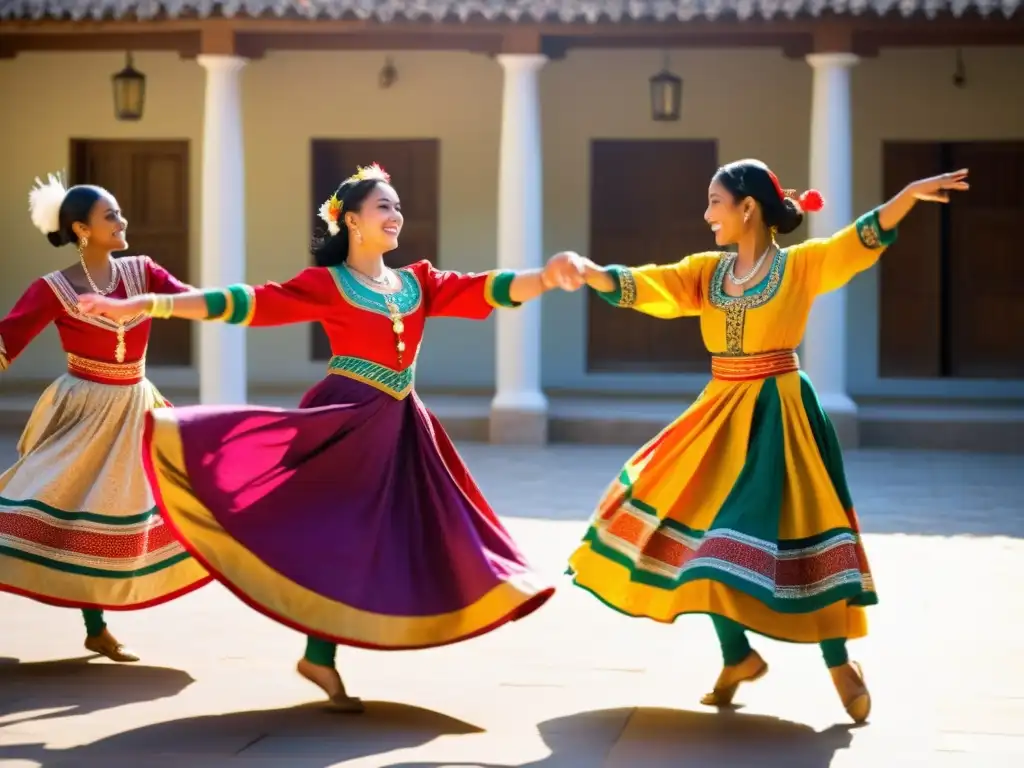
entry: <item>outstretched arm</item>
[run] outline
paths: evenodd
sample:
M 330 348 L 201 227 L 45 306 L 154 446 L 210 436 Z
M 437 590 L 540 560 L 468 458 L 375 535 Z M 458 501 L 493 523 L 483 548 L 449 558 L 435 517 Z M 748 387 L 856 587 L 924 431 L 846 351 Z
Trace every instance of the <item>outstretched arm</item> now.
M 175 317 L 194 320 L 213 320 L 236 324 L 259 326 L 275 326 L 320 320 L 341 300 L 335 285 L 326 269 L 311 266 L 284 284 L 270 282 L 259 286 L 233 285 L 226 288 L 187 291 L 174 295 L 148 294 L 123 300 L 91 295 L 80 297 L 78 308 L 86 314 L 103 315 L 118 320 L 144 313 L 157 318 Z
M 694 254 L 674 264 L 627 267 L 620 265 L 599 266 L 589 260 L 585 260 L 584 278 L 587 284 L 603 299 L 614 306 L 629 308 L 660 318 L 673 318 L 700 314 L 704 302 L 706 269 L 718 260 L 719 255 L 714 253 Z
M 570 258 L 568 254 L 561 254 L 551 259 L 545 268 L 525 271 L 497 270 L 479 273 L 466 273 L 438 270 L 425 261 L 413 266 L 424 288 L 427 314 L 431 316 L 460 317 L 470 319 L 485 319 L 496 308 L 514 308 L 534 299 L 557 286 L 572 290 L 580 286 L 580 278 L 577 270 L 575 282 L 571 273 L 564 270 L 565 262 Z
M 807 283 L 815 295 L 836 290 L 876 263 L 882 254 L 897 238 L 897 227 L 918 201 L 949 202 L 949 191 L 965 191 L 970 188 L 966 180 L 967 169 L 913 182 L 897 195 L 878 208 L 860 217 L 857 221 L 828 238 L 808 241 L 791 249 L 798 262 L 803 263 Z
M 57 315 L 61 308 L 59 301 L 43 278 L 34 281 L 16 303 L 8 315 L 0 320 L 0 371 L 6 370 L 10 364 L 28 345 Z
M 894 197 L 880 207 L 877 212 L 880 226 L 885 230 L 894 230 L 902 221 L 919 201 L 948 203 L 950 199 L 949 191 L 969 191 L 969 184 L 967 180 L 969 172 L 967 168 L 956 171 L 916 181 L 910 184 Z

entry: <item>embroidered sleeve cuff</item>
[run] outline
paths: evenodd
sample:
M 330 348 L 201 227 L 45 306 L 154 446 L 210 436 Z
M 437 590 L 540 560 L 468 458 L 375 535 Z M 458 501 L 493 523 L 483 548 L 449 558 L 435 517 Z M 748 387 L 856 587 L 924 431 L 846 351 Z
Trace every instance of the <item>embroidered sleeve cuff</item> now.
M 521 306 L 521 302 L 515 302 L 511 299 L 510 292 L 512 283 L 516 276 L 515 271 L 499 270 L 488 273 L 484 288 L 486 301 L 493 307 L 513 308 Z
M 238 324 L 247 325 L 251 320 L 255 310 L 255 295 L 251 286 L 239 284 L 230 286 L 225 289 L 213 289 L 204 291 L 204 297 L 207 308 L 207 319 L 223 321 L 232 324 Z
M 5 371 L 9 366 L 9 360 L 6 353 L 6 349 L 2 337 L 0 337 L 0 371 Z
M 620 265 L 610 265 L 606 267 L 607 272 L 615 282 L 615 288 L 609 292 L 595 291 L 600 298 L 615 306 L 622 307 L 632 307 L 636 300 L 636 292 L 635 279 L 630 269 Z
M 885 248 L 893 244 L 897 239 L 897 230 L 883 230 L 880 224 L 877 209 L 860 216 L 856 223 L 857 234 L 864 248 L 873 249 Z

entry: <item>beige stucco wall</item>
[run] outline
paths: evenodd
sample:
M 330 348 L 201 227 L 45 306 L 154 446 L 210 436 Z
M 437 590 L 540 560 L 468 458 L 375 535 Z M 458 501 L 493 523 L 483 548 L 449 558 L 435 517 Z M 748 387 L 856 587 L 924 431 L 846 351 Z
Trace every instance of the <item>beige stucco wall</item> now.
M 310 195 L 309 141 L 313 138 L 438 138 L 441 146 L 440 259 L 444 267 L 467 270 L 492 267 L 495 257 L 498 144 L 501 102 L 501 69 L 491 58 L 460 53 L 408 53 L 395 57 L 401 79 L 392 90 L 380 90 L 375 82 L 384 55 L 372 53 L 273 53 L 247 67 L 244 74 L 248 280 L 285 279 L 306 265 Z M 546 66 L 541 78 L 545 181 L 545 250 L 587 249 L 589 196 L 589 141 L 594 138 L 717 138 L 721 161 L 754 155 L 771 163 L 787 186 L 804 186 L 807 180 L 811 69 L 803 62 L 784 59 L 777 51 L 678 52 L 671 66 L 685 78 L 684 115 L 679 123 L 654 123 L 648 118 L 647 77 L 662 64 L 656 51 L 578 52 Z M 30 224 L 26 211 L 26 192 L 33 176 L 67 164 L 69 138 L 185 138 L 192 146 L 192 275 L 198 276 L 203 74 L 199 65 L 170 54 L 141 54 L 135 63 L 148 77 L 147 114 L 140 124 L 117 123 L 112 116 L 109 76 L 124 63 L 119 54 L 34 54 L 0 62 L 0 90 L 6 104 L 22 105 L 0 113 L 0 219 L 7 239 L 0 271 L 0 311 L 6 311 L 29 280 L 74 258 L 73 250 L 53 250 Z M 1024 138 L 1024 119 L 1012 73 L 1024 71 L 1024 49 L 968 50 L 968 88 L 952 88 L 953 51 L 894 51 L 861 63 L 854 71 L 855 201 L 862 210 L 880 201 L 882 139 L 953 139 Z M 695 385 L 693 378 L 585 375 L 585 320 L 583 294 L 544 298 L 544 385 L 551 387 L 670 391 Z M 432 321 L 419 371 L 420 386 L 488 387 L 493 381 L 493 323 L 441 320 Z M 309 361 L 306 327 L 251 331 L 248 335 L 251 382 L 309 383 L 323 368 Z M 876 275 L 858 277 L 850 291 L 850 382 L 854 393 L 899 391 L 901 383 L 876 381 Z M 32 379 L 54 375 L 63 367 L 52 329 L 20 358 L 7 377 Z M 1024 395 L 1022 382 L 913 382 L 910 392 Z M 157 381 L 195 381 L 195 372 L 154 372 Z

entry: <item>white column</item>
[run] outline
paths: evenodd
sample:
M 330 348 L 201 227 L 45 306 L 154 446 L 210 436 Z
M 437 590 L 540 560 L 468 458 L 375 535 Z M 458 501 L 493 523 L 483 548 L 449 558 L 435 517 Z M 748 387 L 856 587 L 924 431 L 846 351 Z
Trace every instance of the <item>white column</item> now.
M 809 234 L 813 238 L 830 236 L 853 221 L 852 140 L 850 70 L 859 58 L 851 53 L 819 53 L 806 56 L 813 71 L 810 149 L 810 186 L 822 192 L 827 204 L 822 211 L 808 216 Z M 847 349 L 846 288 L 818 296 L 812 310 L 803 344 L 804 365 L 815 386 L 823 406 L 835 425 L 842 443 L 853 446 L 857 444 L 856 406 L 847 393 Z
M 245 281 L 245 233 L 244 164 L 241 101 L 241 74 L 247 59 L 229 55 L 199 55 L 196 60 L 206 71 L 202 167 L 202 222 L 200 287 L 221 287 Z M 205 322 L 200 325 L 200 399 L 203 404 L 237 404 L 246 402 L 246 336 L 244 327 L 216 322 Z
M 547 57 L 536 54 L 504 54 L 497 57 L 504 70 L 503 106 L 500 149 L 498 216 L 498 269 L 513 270 L 538 268 L 543 264 L 541 131 L 538 77 Z M 492 442 L 528 444 L 541 444 L 547 441 L 547 401 L 540 384 L 541 338 L 541 308 L 538 300 L 514 310 L 497 311 L 496 390 L 491 409 L 490 436 Z

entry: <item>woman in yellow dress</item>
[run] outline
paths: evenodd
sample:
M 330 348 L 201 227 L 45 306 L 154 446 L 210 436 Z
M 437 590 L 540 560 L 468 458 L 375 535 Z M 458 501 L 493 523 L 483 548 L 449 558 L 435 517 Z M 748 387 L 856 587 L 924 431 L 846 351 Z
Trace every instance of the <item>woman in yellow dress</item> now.
M 819 211 L 824 201 L 813 189 L 796 199 L 762 162 L 743 159 L 720 168 L 711 181 L 706 218 L 719 246 L 737 245 L 735 253 L 701 252 L 670 265 L 600 267 L 583 259 L 587 284 L 609 303 L 662 318 L 699 316 L 704 343 L 712 356 L 712 379 L 695 404 L 634 455 L 604 494 L 582 543 L 569 560 L 574 582 L 620 612 L 670 623 L 684 613 L 710 614 L 722 648 L 724 667 L 704 705 L 729 706 L 739 685 L 763 677 L 768 665 L 747 641 L 746 630 L 781 640 L 820 645 L 840 699 L 854 722 L 867 720 L 871 701 L 860 667 L 847 658 L 846 640 L 866 635 L 865 607 L 878 602 L 835 434 L 796 355 L 815 296 L 837 289 L 874 264 L 896 237 L 896 226 L 919 200 L 947 202 L 950 190 L 968 190 L 966 170 L 914 182 L 889 201 L 827 239 L 810 240 L 791 247 L 778 247 L 774 234 L 795 231 L 806 212 Z

